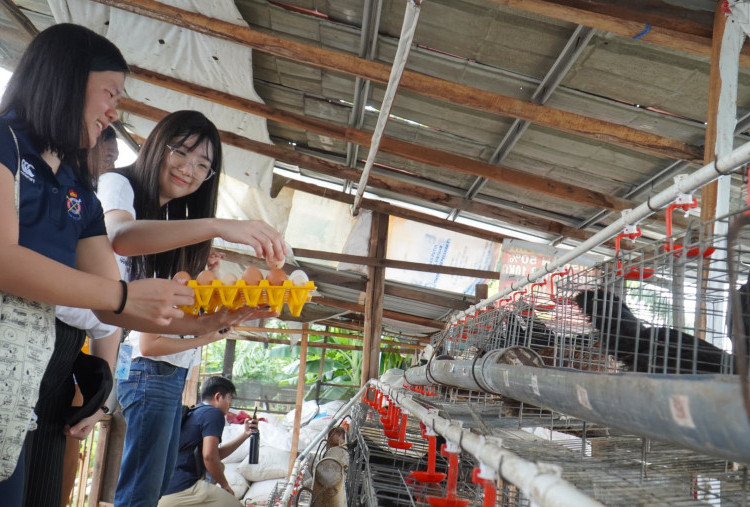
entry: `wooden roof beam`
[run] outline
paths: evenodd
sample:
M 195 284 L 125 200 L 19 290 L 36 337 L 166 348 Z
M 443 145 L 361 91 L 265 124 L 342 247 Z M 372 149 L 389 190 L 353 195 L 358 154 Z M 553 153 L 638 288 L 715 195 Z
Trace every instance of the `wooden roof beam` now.
M 592 236 L 595 232 L 589 232 L 531 215 L 517 212 L 451 195 L 446 193 L 376 175 L 371 175 L 369 186 L 391 191 L 427 202 L 460 209 L 482 216 L 500 220 L 510 225 L 515 225 L 540 232 L 583 241 Z M 222 141 L 230 145 L 255 152 L 323 174 L 340 178 L 357 179 L 359 175 L 356 171 L 345 166 L 300 153 L 290 149 L 257 141 L 226 131 L 221 131 Z M 391 215 L 452 230 L 491 241 L 500 242 L 509 236 L 499 234 L 382 202 L 366 199 L 365 209 L 376 211 L 382 210 Z M 155 121 L 158 121 L 168 114 L 166 111 L 126 98 L 122 98 L 118 109 Z M 284 184 L 290 188 L 351 204 L 353 200 L 348 194 L 293 180 L 289 180 Z M 614 242 L 610 241 L 604 245 L 614 249 Z M 621 246 L 625 249 L 633 248 L 630 244 Z M 679 225 L 679 217 L 675 217 L 675 224 Z
M 380 151 L 407 159 L 480 177 L 540 193 L 553 197 L 586 205 L 617 211 L 634 208 L 637 204 L 629 200 L 594 191 L 585 187 L 562 183 L 556 180 L 539 176 L 526 172 L 491 164 L 452 153 L 387 137 L 383 137 L 379 146 Z M 309 131 L 368 147 L 371 140 L 371 134 L 363 130 L 339 126 L 292 112 L 280 110 L 262 103 L 231 95 L 227 93 L 179 80 L 148 70 L 131 66 L 131 76 L 149 83 L 193 96 Z M 354 181 L 359 179 L 358 172 Z
M 609 10 L 609 14 L 571 5 L 574 2 L 566 2 L 558 0 L 490 0 L 491 2 L 518 10 L 534 13 L 546 17 L 586 26 L 630 38 L 640 35 L 639 40 L 660 46 L 705 57 L 710 59 L 712 50 L 712 39 L 710 35 L 699 35 L 694 33 L 682 32 L 675 29 L 679 24 L 675 23 L 672 28 L 651 25 L 647 31 L 644 22 L 628 19 L 627 13 L 619 11 L 614 7 Z M 750 48 L 746 45 L 740 55 L 740 66 L 750 66 Z M 697 164 L 703 161 L 694 160 Z
M 488 270 L 471 269 L 452 266 L 446 266 L 431 264 L 402 261 L 384 258 L 376 258 L 365 256 L 344 254 L 317 250 L 295 248 L 294 251 L 295 257 L 302 257 L 343 262 L 368 266 L 374 266 L 424 272 L 447 274 L 464 277 L 495 279 L 499 279 L 500 273 L 496 271 Z
M 703 153 L 701 148 L 676 140 L 605 121 L 501 95 L 407 70 L 402 75 L 400 90 L 407 91 L 480 110 L 527 121 L 577 135 L 672 159 L 682 159 L 697 162 L 702 161 Z M 388 82 L 391 66 L 348 54 L 298 42 L 160 3 L 154 0 L 95 0 L 100 3 L 235 43 L 240 44 L 286 59 L 362 78 L 383 84 Z
M 401 313 L 388 310 L 383 310 L 383 318 L 391 319 L 435 329 L 443 329 L 446 323 L 444 322 L 406 314 Z M 312 302 L 330 307 L 344 309 L 349 311 L 364 314 L 364 305 L 337 300 L 322 296 L 313 296 Z
M 423 289 L 387 283 L 385 287 L 385 294 L 415 301 L 423 302 L 459 311 L 465 310 L 473 303 L 462 295 L 454 296 L 433 292 L 425 293 Z M 325 283 L 352 290 L 364 292 L 366 288 L 366 278 L 360 275 L 348 275 L 344 272 L 326 270 L 307 263 L 303 268 L 310 278 L 319 283 Z M 251 265 L 265 267 L 265 262 L 246 254 L 226 249 L 218 248 L 216 249 L 226 254 L 226 259 L 244 266 Z M 290 265 L 285 265 L 284 270 L 290 272 L 298 267 Z

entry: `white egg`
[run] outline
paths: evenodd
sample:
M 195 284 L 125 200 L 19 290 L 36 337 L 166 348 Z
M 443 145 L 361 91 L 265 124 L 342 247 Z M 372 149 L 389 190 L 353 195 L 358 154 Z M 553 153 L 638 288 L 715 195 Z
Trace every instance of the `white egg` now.
M 305 272 L 301 270 L 294 270 L 287 278 L 296 286 L 301 286 L 306 284 L 309 280 L 309 279 Z
M 282 259 L 270 259 L 266 258 L 266 262 L 269 268 L 274 269 L 280 269 L 284 267 L 285 261 L 284 257 L 280 258 Z

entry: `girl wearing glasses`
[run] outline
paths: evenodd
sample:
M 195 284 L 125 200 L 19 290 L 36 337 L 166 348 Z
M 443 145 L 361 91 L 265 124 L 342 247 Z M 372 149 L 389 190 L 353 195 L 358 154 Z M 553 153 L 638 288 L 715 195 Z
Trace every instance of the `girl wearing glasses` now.
M 205 268 L 210 252 L 211 240 L 216 237 L 252 246 L 259 255 L 272 260 L 282 260 L 286 253 L 282 239 L 278 232 L 262 221 L 215 219 L 222 152 L 219 134 L 213 123 L 198 111 L 178 111 L 167 116 L 157 124 L 143 145 L 133 166 L 121 171 L 101 175 L 98 185 L 98 195 L 102 203 L 108 232 L 119 261 L 130 279 L 158 277 L 170 278 L 179 271 L 196 274 Z M 200 360 L 198 347 L 225 337 L 223 333 L 210 333 L 192 338 L 170 335 L 130 333 L 125 343 L 132 348 L 132 361 L 128 379 L 119 381 L 117 393 L 127 425 L 123 455 L 115 497 L 115 505 L 156 505 L 168 485 L 177 457 L 181 416 L 181 399 L 187 371 Z M 240 309 L 242 320 L 275 316 L 272 312 Z

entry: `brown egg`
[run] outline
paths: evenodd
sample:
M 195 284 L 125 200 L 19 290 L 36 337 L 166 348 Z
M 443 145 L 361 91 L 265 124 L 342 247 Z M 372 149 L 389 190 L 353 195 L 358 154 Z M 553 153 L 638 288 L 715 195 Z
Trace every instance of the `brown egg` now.
M 274 286 L 281 286 L 286 279 L 287 281 L 287 276 L 285 272 L 281 269 L 271 269 L 265 279 L 269 282 L 269 285 Z
M 186 283 L 193 278 L 191 276 L 188 272 L 184 271 L 179 271 L 173 276 L 173 280 L 179 281 L 181 283 Z
M 211 285 L 211 282 L 215 279 L 215 275 L 212 271 L 208 270 L 204 270 L 196 277 L 196 281 L 198 285 Z
M 262 272 L 257 268 L 253 266 L 249 266 L 243 273 L 241 278 L 245 281 L 246 285 L 253 286 L 257 286 L 260 281 L 264 279 Z

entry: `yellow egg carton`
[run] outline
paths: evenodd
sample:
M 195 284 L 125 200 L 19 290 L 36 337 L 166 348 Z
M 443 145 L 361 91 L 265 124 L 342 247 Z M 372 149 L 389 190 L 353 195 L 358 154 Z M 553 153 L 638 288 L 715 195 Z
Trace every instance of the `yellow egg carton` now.
M 291 314 L 296 317 L 300 315 L 304 304 L 311 300 L 311 292 L 316 289 L 314 282 L 309 281 L 302 285 L 296 286 L 289 280 L 284 281 L 281 286 L 271 286 L 267 280 L 260 281 L 258 285 L 247 285 L 244 280 L 238 280 L 234 285 L 224 285 L 220 280 L 213 280 L 211 285 L 198 285 L 197 280 L 189 280 L 186 285 L 193 288 L 195 292 L 195 304 L 191 306 L 182 306 L 181 308 L 186 314 L 196 315 L 203 313 L 213 313 L 224 307 L 235 309 L 245 306 L 255 307 L 262 305 L 269 305 L 271 311 L 280 312 L 285 302 Z

